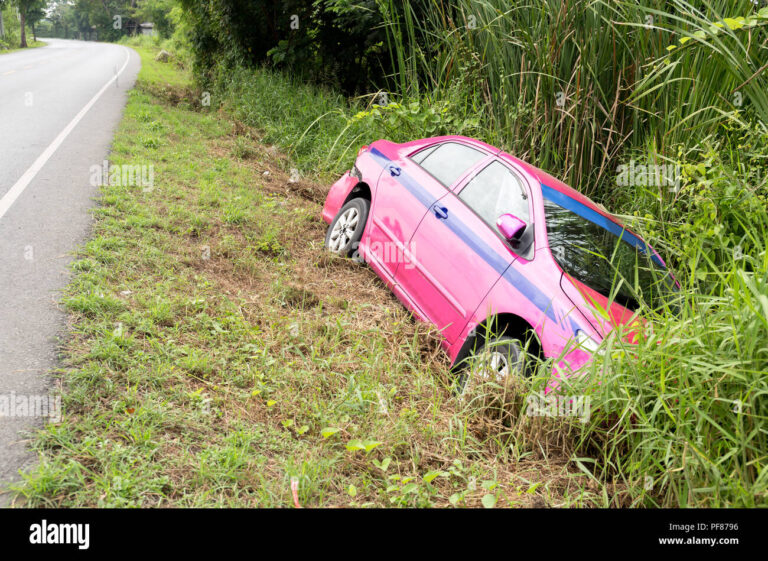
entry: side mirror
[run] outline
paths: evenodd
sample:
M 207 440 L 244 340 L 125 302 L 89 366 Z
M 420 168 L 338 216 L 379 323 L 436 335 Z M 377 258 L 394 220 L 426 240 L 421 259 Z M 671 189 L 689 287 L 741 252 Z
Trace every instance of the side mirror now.
M 518 241 L 524 232 L 527 225 L 524 221 L 511 214 L 502 214 L 497 220 L 496 225 L 503 237 L 510 242 Z

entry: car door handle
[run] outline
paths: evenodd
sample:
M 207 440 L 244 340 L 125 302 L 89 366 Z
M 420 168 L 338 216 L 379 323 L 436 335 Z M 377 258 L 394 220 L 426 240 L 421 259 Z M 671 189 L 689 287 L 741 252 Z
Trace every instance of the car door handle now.
M 391 176 L 395 177 L 400 175 L 401 173 L 401 168 L 390 164 L 389 169 Z
M 447 219 L 448 217 L 448 210 L 446 207 L 442 207 L 435 203 L 432 207 L 436 217 L 439 219 Z

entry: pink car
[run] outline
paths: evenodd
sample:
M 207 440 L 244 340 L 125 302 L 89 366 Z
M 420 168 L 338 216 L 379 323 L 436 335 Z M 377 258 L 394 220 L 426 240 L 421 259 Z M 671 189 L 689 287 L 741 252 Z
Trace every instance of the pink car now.
M 354 167 L 331 187 L 321 216 L 329 225 L 325 243 L 331 251 L 346 256 L 358 255 L 381 277 L 404 305 L 420 319 L 438 326 L 444 337 L 443 345 L 457 368 L 485 348 L 482 376 L 501 381 L 510 374 L 527 375 L 535 362 L 527 357 L 554 358 L 554 386 L 558 377 L 578 372 L 592 357 L 600 343 L 615 326 L 632 321 L 640 301 L 649 302 L 675 284 L 659 254 L 598 205 L 550 175 L 483 142 L 459 136 L 445 136 L 398 144 L 382 139 L 360 149 Z M 460 378 L 460 391 L 476 376 L 464 374 Z

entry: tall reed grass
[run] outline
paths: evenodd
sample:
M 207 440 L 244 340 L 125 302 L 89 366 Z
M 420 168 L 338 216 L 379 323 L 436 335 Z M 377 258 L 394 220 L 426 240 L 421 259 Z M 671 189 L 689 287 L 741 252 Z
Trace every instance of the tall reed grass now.
M 693 4 L 683 0 L 605 1 L 531 0 L 520 4 L 499 0 L 435 0 L 425 3 L 387 1 L 383 10 L 396 73 L 390 83 L 405 98 L 424 96 L 433 101 L 449 99 L 466 114 L 482 114 L 485 138 L 553 172 L 587 193 L 603 195 L 625 147 L 652 144 L 659 153 L 673 157 L 680 146 L 689 144 L 693 135 L 704 136 L 718 130 L 722 114 L 748 107 L 765 120 L 768 97 L 768 73 L 759 71 L 766 60 L 768 13 L 746 0 L 723 0 Z

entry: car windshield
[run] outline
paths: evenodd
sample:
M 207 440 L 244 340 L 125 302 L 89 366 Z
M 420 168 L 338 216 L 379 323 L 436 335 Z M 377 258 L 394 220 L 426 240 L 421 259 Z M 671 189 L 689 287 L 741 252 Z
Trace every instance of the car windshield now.
M 642 302 L 654 309 L 661 308 L 671 292 L 676 290 L 676 284 L 662 262 L 642 240 L 590 208 L 554 190 L 550 190 L 549 197 L 545 190 L 545 201 L 546 225 L 550 248 L 555 259 L 564 271 L 578 281 L 634 312 Z

